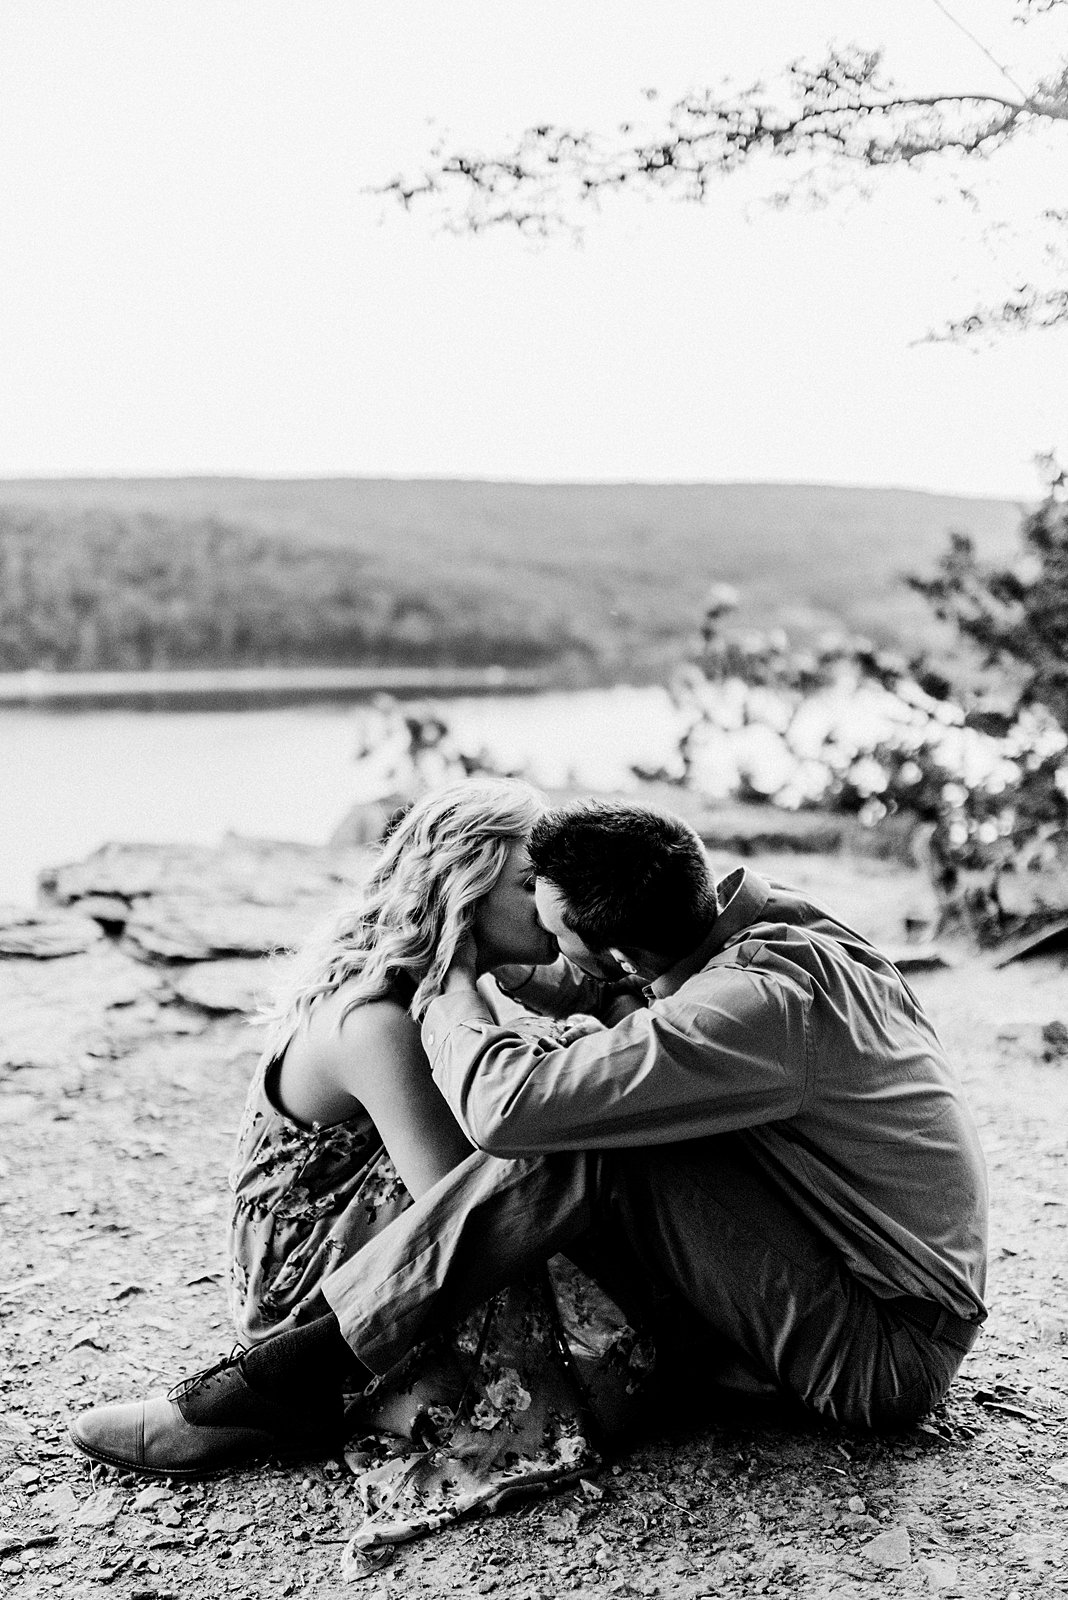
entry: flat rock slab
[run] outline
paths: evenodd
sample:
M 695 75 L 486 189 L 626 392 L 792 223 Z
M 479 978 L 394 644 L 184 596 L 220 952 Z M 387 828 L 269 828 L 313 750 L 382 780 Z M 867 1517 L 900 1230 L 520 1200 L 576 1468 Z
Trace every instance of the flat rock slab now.
M 135 902 L 122 934 L 122 947 L 139 960 L 201 962 L 232 956 L 255 957 L 290 948 L 307 935 L 338 898 L 336 891 L 328 900 L 303 902 L 292 905 L 256 905 L 241 901 L 222 900 L 215 905 L 193 896 L 157 896 Z
M 317 898 L 363 880 L 369 855 L 364 849 L 308 845 L 227 834 L 216 847 L 168 843 L 106 844 L 83 861 L 45 870 L 40 879 L 40 896 L 46 905 L 71 906 L 91 896 L 103 896 L 128 904 L 137 899 L 167 894 L 190 895 L 201 889 L 216 899 L 227 898 L 262 904 L 284 904 L 299 898 Z
M 85 861 L 45 873 L 41 909 L 0 908 L 0 1072 L 36 1068 L 56 1070 L 86 1058 L 119 1058 L 147 1037 L 201 1029 L 211 1014 L 252 1013 L 263 995 L 267 971 L 262 955 L 298 943 L 359 882 L 366 870 L 367 852 L 229 837 L 216 848 L 181 845 L 107 845 Z
M 0 961 L 0 1070 L 65 1067 L 87 1054 L 106 1057 L 124 1054 L 136 1037 L 143 1037 L 157 1026 L 160 1003 L 166 998 L 161 975 L 126 958 L 104 939 L 84 952 L 42 961 L 33 957 L 12 957 Z
M 106 845 L 83 861 L 49 870 L 41 877 L 41 896 L 47 906 L 82 911 L 113 932 L 121 932 L 124 948 L 139 960 L 186 962 L 257 956 L 298 944 L 318 922 L 327 917 L 365 877 L 370 857 L 366 849 L 313 846 L 228 835 L 218 847 L 152 844 Z
M 265 996 L 270 976 L 265 954 L 296 945 L 347 900 L 367 872 L 369 852 L 229 837 L 216 848 L 184 845 L 107 845 L 83 862 L 57 868 L 43 875 L 41 909 L 0 908 L 0 1075 L 30 1068 L 58 1071 L 84 1059 L 121 1058 L 147 1038 L 202 1030 L 212 1015 L 252 1014 Z
M 100 924 L 89 916 L 73 912 L 51 915 L 0 904 L 0 957 L 31 957 L 37 959 L 54 959 L 84 952 L 104 938 Z
M 233 958 L 201 962 L 174 969 L 167 974 L 167 985 L 177 998 L 186 1004 L 209 1013 L 253 1014 L 270 992 L 270 976 L 268 964 L 261 959 Z

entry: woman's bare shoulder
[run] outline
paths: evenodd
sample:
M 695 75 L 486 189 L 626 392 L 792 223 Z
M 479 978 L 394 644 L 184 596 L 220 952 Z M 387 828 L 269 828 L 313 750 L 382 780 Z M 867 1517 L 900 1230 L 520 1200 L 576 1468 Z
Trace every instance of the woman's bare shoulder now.
M 343 1057 L 348 1062 L 363 1049 L 379 1050 L 390 1045 L 399 1046 L 418 1036 L 418 1028 L 401 1002 L 391 997 L 354 1001 L 354 983 L 349 983 L 321 998 L 314 1004 L 294 1043 L 300 1040 L 299 1049 L 325 1064 Z
M 283 1057 L 279 1086 L 281 1101 L 290 1114 L 305 1121 L 334 1122 L 352 1114 L 354 1106 L 369 1103 L 377 1078 L 400 1070 L 406 1073 L 421 1054 L 419 1031 L 403 1005 L 389 997 L 352 1005 L 352 995 L 343 984 L 338 990 L 317 1000 L 291 1039 Z

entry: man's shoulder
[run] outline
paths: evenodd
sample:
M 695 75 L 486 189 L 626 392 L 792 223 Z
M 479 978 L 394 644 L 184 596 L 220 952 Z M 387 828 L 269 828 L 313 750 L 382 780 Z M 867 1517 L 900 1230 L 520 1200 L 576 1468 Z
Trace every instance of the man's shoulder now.
M 872 943 L 821 900 L 813 897 L 807 890 L 769 878 L 767 882 L 768 895 L 758 914 L 731 937 L 730 943 L 752 942 L 806 944 L 820 948 L 829 943 L 838 948 L 844 957 L 859 950 L 880 954 Z
M 806 891 L 777 881 L 767 880 L 767 896 L 756 915 L 732 931 L 701 967 L 709 975 L 718 969 L 743 967 L 801 979 L 805 986 L 833 973 L 839 981 L 866 987 L 875 975 L 902 982 L 890 958 L 827 907 L 811 897 Z

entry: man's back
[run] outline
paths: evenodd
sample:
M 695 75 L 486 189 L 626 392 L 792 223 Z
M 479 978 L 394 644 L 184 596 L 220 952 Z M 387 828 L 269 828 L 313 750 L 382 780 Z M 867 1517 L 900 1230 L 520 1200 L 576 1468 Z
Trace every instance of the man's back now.
M 944 1305 L 967 1319 L 981 1314 L 985 1272 L 987 1194 L 984 1163 L 974 1122 L 956 1074 L 919 1002 L 894 966 L 863 939 L 795 891 L 743 874 L 723 912 L 737 929 L 704 967 L 662 1000 L 668 1006 L 721 995 L 735 973 L 760 973 L 781 987 L 804 1033 L 804 1048 L 789 1059 L 797 1105 L 784 1116 L 752 1122 L 744 1134 L 750 1149 L 795 1204 L 841 1252 L 851 1272 L 880 1296 L 913 1295 Z

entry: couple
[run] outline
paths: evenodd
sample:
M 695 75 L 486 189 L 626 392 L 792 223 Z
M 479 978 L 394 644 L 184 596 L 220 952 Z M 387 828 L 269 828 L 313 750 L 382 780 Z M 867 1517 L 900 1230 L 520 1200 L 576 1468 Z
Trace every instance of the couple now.
M 244 1352 L 184 1382 L 166 1398 L 96 1408 L 74 1420 L 72 1441 L 93 1460 L 162 1477 L 203 1474 L 273 1454 L 326 1454 L 339 1448 L 345 1391 L 371 1389 L 411 1353 L 561 1251 L 573 1257 L 663 1350 L 683 1327 L 711 1395 L 725 1367 L 829 1420 L 883 1430 L 910 1425 L 941 1399 L 984 1319 L 986 1195 L 982 1153 L 959 1083 L 922 1008 L 891 962 L 829 913 L 744 867 L 714 883 L 700 839 L 682 820 L 634 805 L 592 801 L 547 811 L 536 792 L 517 782 L 467 780 L 418 801 L 386 840 L 360 902 L 326 947 L 310 954 L 250 1088 L 234 1171 L 233 1308 Z

